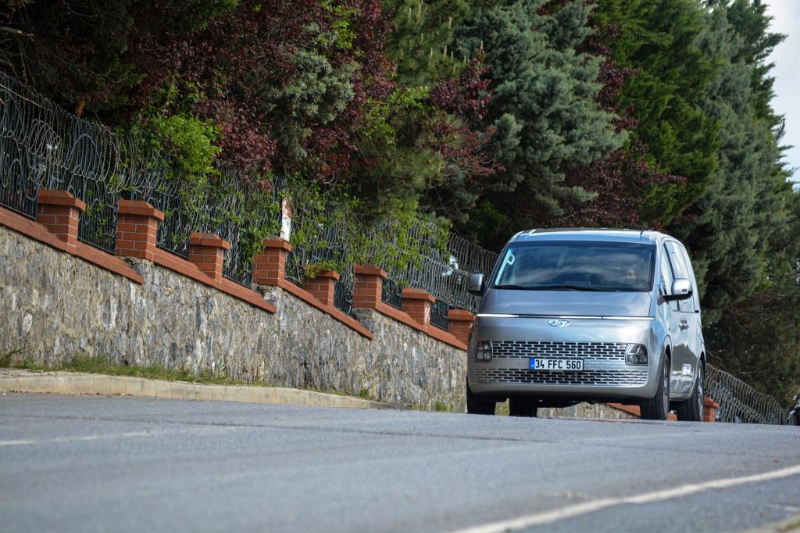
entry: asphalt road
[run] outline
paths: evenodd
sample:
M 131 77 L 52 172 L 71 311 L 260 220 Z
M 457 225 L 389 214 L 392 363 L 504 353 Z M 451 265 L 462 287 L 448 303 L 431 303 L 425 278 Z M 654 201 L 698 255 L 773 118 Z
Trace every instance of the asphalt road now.
M 490 417 L 406 411 L 377 411 L 124 398 L 7 394 L 0 397 L 0 531 L 170 532 L 243 531 L 429 532 L 474 530 L 488 533 L 512 526 L 524 531 L 742 531 L 800 514 L 800 427 Z

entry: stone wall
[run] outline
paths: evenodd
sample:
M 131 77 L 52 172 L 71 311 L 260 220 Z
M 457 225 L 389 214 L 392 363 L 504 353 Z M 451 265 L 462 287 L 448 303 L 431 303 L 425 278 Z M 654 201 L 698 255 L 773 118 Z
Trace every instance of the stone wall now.
M 141 283 L 0 225 L 0 355 L 20 350 L 16 359 L 31 358 L 36 364 L 57 367 L 77 355 L 104 356 L 121 365 L 151 365 L 280 386 L 342 392 L 427 409 L 465 410 L 466 352 L 376 309 L 356 309 L 359 323 L 374 334 L 373 340 L 326 312 L 278 286 L 258 286 L 254 295 L 274 306 L 274 314 L 227 293 L 148 260 L 129 258 L 125 260 Z M 582 404 L 567 409 L 540 409 L 540 416 L 560 416 L 586 418 L 634 418 L 631 414 L 603 405 Z
M 141 284 L 0 226 L 0 354 L 22 349 L 16 358 L 31 358 L 38 364 L 57 366 L 80 354 L 105 356 L 120 364 L 146 364 L 223 375 L 242 381 L 262 381 L 271 385 L 329 390 L 358 395 L 366 392 L 376 399 L 426 408 L 445 407 L 464 410 L 465 351 L 373 310 L 359 310 L 361 321 L 376 337 L 371 340 L 327 313 L 278 287 L 259 287 L 265 299 L 277 306 L 274 314 L 149 261 L 130 258 L 126 260 L 144 280 Z

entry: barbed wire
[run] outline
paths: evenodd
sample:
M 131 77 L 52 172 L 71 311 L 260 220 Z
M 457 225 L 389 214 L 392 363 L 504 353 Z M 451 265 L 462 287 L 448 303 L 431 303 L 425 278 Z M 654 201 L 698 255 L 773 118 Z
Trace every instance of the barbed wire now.
M 707 363 L 705 388 L 707 395 L 720 405 L 717 414 L 717 421 L 721 422 L 775 424 L 785 424 L 790 423 L 788 410 L 783 408 L 775 399 L 768 395 L 758 391 L 743 381 L 724 371 Z
M 243 285 L 250 285 L 252 266 L 244 246 L 258 228 L 271 227 L 277 222 L 277 213 L 266 209 L 259 217 L 244 207 L 257 190 L 234 172 L 222 170 L 213 185 L 194 197 L 191 206 L 181 194 L 180 179 L 170 179 L 175 171 L 169 154 L 156 150 L 143 150 L 141 138 L 113 133 L 109 128 L 77 117 L 7 75 L 0 72 L 0 204 L 35 220 L 38 189 L 66 189 L 88 204 L 80 223 L 79 236 L 83 241 L 113 253 L 119 199 L 146 200 L 165 213 L 165 222 L 159 225 L 158 245 L 187 258 L 189 235 L 194 231 L 211 231 L 232 244 L 225 255 L 224 274 Z M 294 196 L 293 230 L 306 235 L 305 244 L 294 249 L 287 259 L 287 276 L 299 283 L 306 277 L 305 266 L 341 261 L 352 253 L 353 231 L 361 232 L 367 242 L 382 243 L 366 249 L 362 259 L 385 269 L 390 276 L 383 298 L 398 306 L 402 285 L 423 288 L 437 298 L 437 324 L 446 325 L 446 308 L 463 308 L 476 312 L 480 300 L 466 292 L 467 277 L 474 272 L 489 275 L 499 255 L 451 233 L 445 246 L 441 245 L 442 230 L 433 221 L 420 219 L 399 231 L 395 220 L 385 219 L 369 224 L 358 221 L 353 213 L 331 202 L 321 206 L 298 194 Z M 707 365 L 706 391 L 719 404 L 718 421 L 788 424 L 788 413 L 777 401 L 718 368 Z M 352 311 L 353 264 L 344 264 L 337 287 L 336 305 L 347 312 Z M 271 199 L 274 205 L 293 193 L 284 179 L 274 178 Z M 404 260 L 409 248 L 415 250 L 413 261 Z
M 80 220 L 79 239 L 109 252 L 114 253 L 118 205 L 120 199 L 146 200 L 165 213 L 165 222 L 159 226 L 158 246 L 184 257 L 188 256 L 190 234 L 194 231 L 212 231 L 232 244 L 225 254 L 224 275 L 249 286 L 252 266 L 246 259 L 242 244 L 244 232 L 258 225 L 275 225 L 275 213 L 265 213 L 261 219 L 245 212 L 244 204 L 254 191 L 247 181 L 230 171 L 221 170 L 210 186 L 197 192 L 190 203 L 181 194 L 181 176 L 176 174 L 169 154 L 156 149 L 142 149 L 143 140 L 132 135 L 120 135 L 103 126 L 72 115 L 51 101 L 5 74 L 0 73 L 0 203 L 31 218 L 36 217 L 36 192 L 41 189 L 67 190 L 86 203 L 87 208 Z

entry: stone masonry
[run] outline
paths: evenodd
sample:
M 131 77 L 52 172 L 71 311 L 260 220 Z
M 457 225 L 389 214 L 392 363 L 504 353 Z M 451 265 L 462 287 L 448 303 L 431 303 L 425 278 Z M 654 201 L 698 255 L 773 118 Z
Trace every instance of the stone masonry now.
M 465 352 L 373 310 L 359 310 L 362 323 L 376 334 L 374 339 L 367 338 L 335 318 L 276 286 L 258 288 L 266 299 L 277 306 L 275 315 L 154 263 L 136 258 L 125 259 L 145 279 L 142 285 L 1 226 L 0 228 L 0 354 L 18 350 L 17 359 L 30 358 L 38 364 L 56 366 L 79 354 L 105 356 L 119 364 L 145 364 L 222 375 L 242 381 L 261 381 L 274 386 L 305 387 L 356 395 L 366 393 L 376 399 L 431 409 L 435 406 L 464 410 Z

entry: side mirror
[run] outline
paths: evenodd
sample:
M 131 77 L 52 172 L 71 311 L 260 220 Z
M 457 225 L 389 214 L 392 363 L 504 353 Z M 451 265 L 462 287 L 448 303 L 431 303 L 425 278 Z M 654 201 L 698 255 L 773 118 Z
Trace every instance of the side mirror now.
M 669 301 L 685 300 L 692 297 L 693 293 L 691 281 L 685 278 L 676 278 L 672 285 L 672 294 L 664 295 L 664 300 Z
M 467 286 L 468 293 L 478 296 L 482 296 L 485 288 L 484 283 L 484 278 L 483 274 L 476 273 L 469 276 Z

